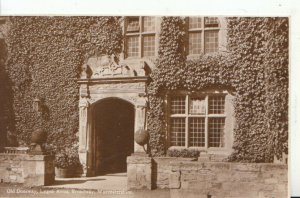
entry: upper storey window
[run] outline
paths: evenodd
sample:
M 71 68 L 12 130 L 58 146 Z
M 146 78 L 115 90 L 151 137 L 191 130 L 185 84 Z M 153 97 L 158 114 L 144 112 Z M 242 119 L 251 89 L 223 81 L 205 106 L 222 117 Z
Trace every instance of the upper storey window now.
M 189 17 L 188 22 L 188 51 L 189 55 L 194 55 L 198 54 L 207 53 L 217 52 L 219 48 L 219 31 L 220 27 L 218 18 L 216 17 Z
M 156 29 L 155 24 L 155 17 L 150 17 L 144 16 L 146 17 L 128 17 L 126 21 L 125 29 L 126 43 L 125 47 L 126 57 L 129 58 L 150 57 L 155 56 L 155 33 Z

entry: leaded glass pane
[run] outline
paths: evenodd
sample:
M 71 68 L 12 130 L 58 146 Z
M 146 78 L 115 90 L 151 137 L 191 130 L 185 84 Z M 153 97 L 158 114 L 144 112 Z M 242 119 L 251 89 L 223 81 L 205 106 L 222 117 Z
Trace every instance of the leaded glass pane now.
M 155 17 L 143 17 L 143 32 L 154 32 L 155 30 Z
M 201 17 L 190 17 L 189 20 L 189 29 L 194 29 L 201 28 L 202 26 L 202 22 Z
M 172 97 L 171 100 L 171 114 L 185 114 L 185 96 L 179 96 L 175 97 Z
M 130 17 L 128 18 L 127 27 L 127 32 L 139 32 L 140 29 L 139 24 L 139 17 Z
M 215 96 L 209 96 L 208 100 L 209 106 L 209 114 L 224 114 L 225 110 L 225 96 L 221 95 Z
M 218 30 L 211 30 L 209 31 L 205 31 L 205 53 L 217 52 L 218 50 Z
M 201 47 L 202 49 L 201 42 L 201 32 L 190 32 L 189 35 L 189 54 L 201 54 L 202 50 Z
M 205 118 L 190 118 L 189 121 L 189 146 L 200 147 L 204 147 L 205 145 Z
M 205 21 L 204 19 L 205 23 L 205 27 L 218 27 L 219 26 L 219 22 L 217 17 L 205 17 Z
M 138 57 L 139 55 L 139 36 L 128 36 L 127 39 L 127 51 L 126 49 L 127 53 L 127 57 Z
M 170 133 L 171 141 L 171 145 L 174 146 L 185 146 L 185 118 L 172 118 L 171 121 L 171 135 Z
M 155 35 L 145 35 L 147 36 L 143 36 L 143 54 L 145 57 L 150 56 L 155 56 Z
M 225 146 L 223 144 L 224 132 L 225 118 L 209 118 L 208 131 L 208 141 L 209 147 L 221 147 Z

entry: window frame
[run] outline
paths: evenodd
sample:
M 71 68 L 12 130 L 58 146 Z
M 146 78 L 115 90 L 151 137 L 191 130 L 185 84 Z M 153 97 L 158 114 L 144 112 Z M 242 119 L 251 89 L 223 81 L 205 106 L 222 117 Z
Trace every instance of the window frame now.
M 218 21 L 218 26 L 216 27 L 205 27 L 205 18 L 210 18 L 207 16 L 203 16 L 201 17 L 187 17 L 187 48 L 186 46 L 187 52 L 187 56 L 189 57 L 198 56 L 201 54 L 207 54 L 219 52 L 220 44 L 220 35 L 221 25 L 220 18 L 218 17 L 216 17 Z M 216 52 L 205 52 L 207 51 L 205 47 L 205 33 L 211 31 L 217 31 L 218 35 L 218 48 Z M 190 51 L 190 33 L 200 33 L 201 35 L 201 53 L 195 53 L 191 54 Z M 201 20 L 201 27 L 199 28 L 191 28 L 189 27 L 190 21 L 191 18 L 200 18 Z
M 167 122 L 167 149 L 194 149 L 202 151 L 206 151 L 211 150 L 211 151 L 218 150 L 224 151 L 228 150 L 227 139 L 228 138 L 226 134 L 227 130 L 226 129 L 226 120 L 228 117 L 226 110 L 226 98 L 229 94 L 228 91 L 206 91 L 194 93 L 183 91 L 179 91 L 176 93 L 167 93 L 166 98 L 166 106 L 167 110 L 166 114 Z M 209 118 L 224 118 L 224 127 L 223 131 L 222 140 L 223 144 L 219 147 L 209 147 L 209 133 L 208 129 L 209 125 Z M 205 143 L 204 147 L 198 146 L 191 146 L 190 138 L 191 130 L 189 129 L 190 123 L 191 118 L 204 118 L 205 124 L 205 131 L 204 133 Z M 185 122 L 185 137 L 184 146 L 176 146 L 172 145 L 171 138 L 171 118 L 184 118 Z M 224 96 L 224 112 L 221 114 L 209 114 L 209 96 Z M 206 108 L 205 114 L 190 114 L 189 112 L 190 106 L 190 102 L 193 97 L 205 97 L 205 110 Z M 185 97 L 185 114 L 171 114 L 171 97 L 182 97 Z
M 125 18 L 125 22 L 124 31 L 125 38 L 124 47 L 125 59 L 131 59 L 144 58 L 148 58 L 155 57 L 157 54 L 157 41 L 156 43 L 157 37 L 157 29 L 156 18 L 155 16 L 130 16 Z M 127 38 L 129 37 L 133 37 L 136 36 L 138 37 L 138 56 L 128 56 L 128 47 Z M 147 36 L 154 36 L 154 55 L 152 56 L 144 56 L 144 37 L 146 37 Z M 139 21 L 139 31 L 135 32 L 127 32 L 128 20 L 130 17 L 134 17 L 138 17 Z M 153 17 L 154 23 L 154 30 L 145 32 L 144 29 L 144 18 L 147 17 Z

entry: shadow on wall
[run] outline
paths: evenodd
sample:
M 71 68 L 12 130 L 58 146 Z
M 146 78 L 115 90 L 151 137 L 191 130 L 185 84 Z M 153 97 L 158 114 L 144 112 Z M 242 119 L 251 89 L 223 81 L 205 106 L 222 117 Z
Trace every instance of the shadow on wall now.
M 14 131 L 14 124 L 13 103 L 13 99 L 11 82 L 8 75 L 6 66 L 7 54 L 7 47 L 4 39 L 0 37 L 0 138 L 0 152 L 4 151 L 3 150 L 3 147 L 8 146 L 17 146 L 16 136 L 15 135 L 11 133 Z

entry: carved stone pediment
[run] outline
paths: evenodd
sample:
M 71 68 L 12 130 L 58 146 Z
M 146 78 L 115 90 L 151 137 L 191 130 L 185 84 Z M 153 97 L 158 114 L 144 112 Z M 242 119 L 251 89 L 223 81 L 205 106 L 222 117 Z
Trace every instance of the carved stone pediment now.
M 123 60 L 123 59 L 118 62 L 117 63 L 114 55 L 108 56 L 110 55 L 101 55 L 103 56 L 98 56 L 90 57 L 81 67 L 81 74 L 80 78 L 83 79 L 90 79 L 88 78 L 94 79 L 105 78 L 124 77 L 147 76 L 151 72 L 152 68 L 148 66 L 148 61 L 144 60 L 137 59 L 135 60 Z
M 115 57 L 114 55 L 108 56 L 110 55 L 101 55 L 103 56 L 92 57 L 88 59 L 87 63 L 85 63 L 82 67 L 82 71 L 81 78 L 85 78 L 89 75 L 86 75 L 85 71 L 87 70 L 86 67 L 90 67 L 89 68 L 91 72 L 90 78 L 100 78 L 121 77 L 132 77 L 136 76 L 136 71 L 129 66 L 129 65 L 122 63 L 123 64 L 119 64 L 115 61 Z

